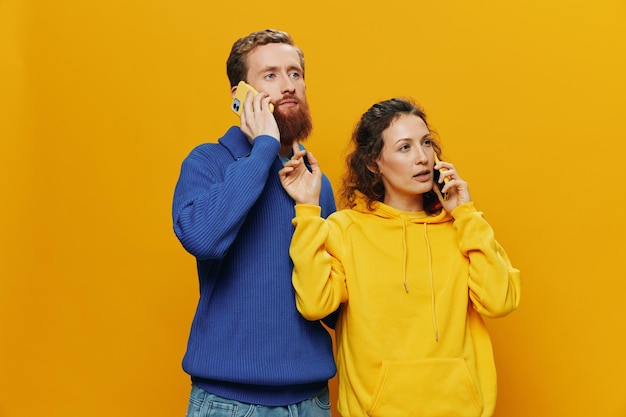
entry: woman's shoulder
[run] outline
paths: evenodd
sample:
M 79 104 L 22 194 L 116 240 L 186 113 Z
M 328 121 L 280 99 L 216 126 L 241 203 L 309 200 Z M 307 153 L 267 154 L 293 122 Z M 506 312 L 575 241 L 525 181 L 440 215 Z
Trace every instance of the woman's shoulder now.
M 327 219 L 331 222 L 345 226 L 362 221 L 366 217 L 370 215 L 350 208 L 343 208 L 331 214 Z

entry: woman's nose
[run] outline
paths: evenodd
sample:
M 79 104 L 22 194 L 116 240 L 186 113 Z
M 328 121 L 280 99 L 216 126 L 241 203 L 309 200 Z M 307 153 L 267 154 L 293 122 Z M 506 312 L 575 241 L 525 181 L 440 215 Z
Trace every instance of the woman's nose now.
M 416 164 L 423 164 L 427 162 L 428 158 L 425 151 L 423 149 L 419 148 L 418 148 L 415 161 Z

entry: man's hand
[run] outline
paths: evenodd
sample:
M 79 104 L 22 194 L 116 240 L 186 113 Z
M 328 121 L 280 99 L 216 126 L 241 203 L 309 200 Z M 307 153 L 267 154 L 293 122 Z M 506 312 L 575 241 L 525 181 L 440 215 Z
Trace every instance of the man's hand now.
M 280 135 L 278 126 L 269 106 L 270 102 L 270 96 L 266 93 L 260 93 L 255 96 L 249 91 L 243 104 L 243 109 L 240 118 L 240 124 L 242 132 L 247 136 L 251 144 L 257 136 L 264 135 L 268 135 L 274 137 L 280 142 Z

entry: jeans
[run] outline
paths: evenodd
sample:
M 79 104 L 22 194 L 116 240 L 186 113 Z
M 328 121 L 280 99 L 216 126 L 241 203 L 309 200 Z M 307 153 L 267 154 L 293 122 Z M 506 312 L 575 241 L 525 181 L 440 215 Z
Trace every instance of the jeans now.
M 188 409 L 186 417 L 331 417 L 329 393 L 327 388 L 314 397 L 295 404 L 284 406 L 268 406 L 249 404 L 223 398 L 212 394 L 205 391 L 196 385 L 192 385 Z

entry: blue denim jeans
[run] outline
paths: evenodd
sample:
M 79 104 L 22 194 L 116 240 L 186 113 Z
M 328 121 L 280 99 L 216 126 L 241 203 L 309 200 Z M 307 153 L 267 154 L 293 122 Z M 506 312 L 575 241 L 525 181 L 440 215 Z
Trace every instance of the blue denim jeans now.
M 314 397 L 295 404 L 284 406 L 266 406 L 243 403 L 214 395 L 207 392 L 195 385 L 192 385 L 188 409 L 186 417 L 330 417 L 331 415 L 329 392 L 327 388 Z

